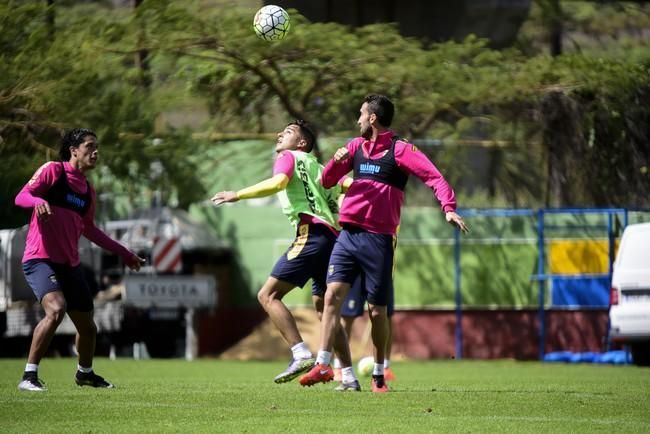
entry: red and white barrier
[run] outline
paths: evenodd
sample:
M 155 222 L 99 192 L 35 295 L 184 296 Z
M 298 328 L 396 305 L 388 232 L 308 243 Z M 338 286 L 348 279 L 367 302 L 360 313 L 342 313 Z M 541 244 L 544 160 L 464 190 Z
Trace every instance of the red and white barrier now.
M 156 237 L 154 240 L 154 244 L 152 250 L 152 260 L 155 271 L 164 273 L 171 272 L 179 273 L 182 268 L 182 262 L 181 255 L 182 251 L 180 239 L 176 238 L 167 239 L 169 238 Z

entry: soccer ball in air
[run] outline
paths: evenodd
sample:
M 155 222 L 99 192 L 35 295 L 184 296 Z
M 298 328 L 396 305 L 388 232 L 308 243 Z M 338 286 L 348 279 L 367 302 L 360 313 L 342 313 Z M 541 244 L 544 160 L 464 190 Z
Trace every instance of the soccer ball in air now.
M 368 377 L 372 375 L 373 370 L 374 366 L 374 356 L 367 356 L 359 360 L 357 368 L 360 376 Z
M 253 28 L 258 37 L 268 41 L 275 40 L 280 40 L 284 38 L 288 32 L 290 27 L 290 18 L 287 12 L 281 7 L 274 5 L 267 5 L 258 10 L 253 21 Z

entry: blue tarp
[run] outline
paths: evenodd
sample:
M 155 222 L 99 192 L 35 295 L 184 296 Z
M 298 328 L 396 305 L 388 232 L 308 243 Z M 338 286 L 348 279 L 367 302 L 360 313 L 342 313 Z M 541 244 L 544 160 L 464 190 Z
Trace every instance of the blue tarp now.
M 620 350 L 616 351 L 611 351 L 603 353 L 587 352 L 576 353 L 568 351 L 563 351 L 547 353 L 544 357 L 545 362 L 583 363 L 611 364 L 615 364 L 619 365 L 632 363 L 632 359 L 630 355 L 627 351 Z
M 609 307 L 610 276 L 586 277 L 562 276 L 556 275 L 551 278 L 552 297 L 551 302 L 553 306 L 568 306 Z

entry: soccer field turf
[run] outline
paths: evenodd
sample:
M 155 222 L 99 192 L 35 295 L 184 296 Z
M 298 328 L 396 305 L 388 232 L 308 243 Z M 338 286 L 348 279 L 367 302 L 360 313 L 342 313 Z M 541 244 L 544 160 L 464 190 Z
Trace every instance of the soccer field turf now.
M 497 361 L 438 361 L 393 363 L 397 379 L 388 395 L 370 393 L 368 378 L 362 379 L 363 392 L 334 392 L 335 382 L 304 389 L 295 382 L 277 385 L 271 379 L 286 366 L 278 362 L 243 362 L 212 360 L 118 360 L 96 359 L 96 371 L 117 385 L 112 391 L 77 387 L 72 380 L 77 360 L 47 358 L 41 365 L 40 375 L 50 390 L 44 393 L 19 392 L 17 388 L 25 360 L 0 359 L 0 426 L 2 432 L 295 432 L 532 432 L 650 432 L 650 370 L 631 366 L 542 364 L 534 362 Z

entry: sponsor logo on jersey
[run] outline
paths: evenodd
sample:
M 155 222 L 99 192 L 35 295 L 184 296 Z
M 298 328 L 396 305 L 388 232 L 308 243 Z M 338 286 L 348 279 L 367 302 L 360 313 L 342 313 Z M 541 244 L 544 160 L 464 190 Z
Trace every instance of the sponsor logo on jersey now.
M 310 209 L 314 214 L 319 212 L 315 199 L 314 193 L 310 187 L 308 174 L 306 169 L 305 164 L 301 159 L 297 163 L 297 170 L 304 187 L 305 195 Z
M 381 169 L 380 166 L 374 164 L 368 163 L 363 163 L 359 165 L 359 170 L 361 174 L 375 174 L 379 173 Z
M 74 206 L 78 208 L 82 208 L 86 205 L 86 201 L 75 195 L 71 193 L 67 193 L 65 199 L 67 203 Z

